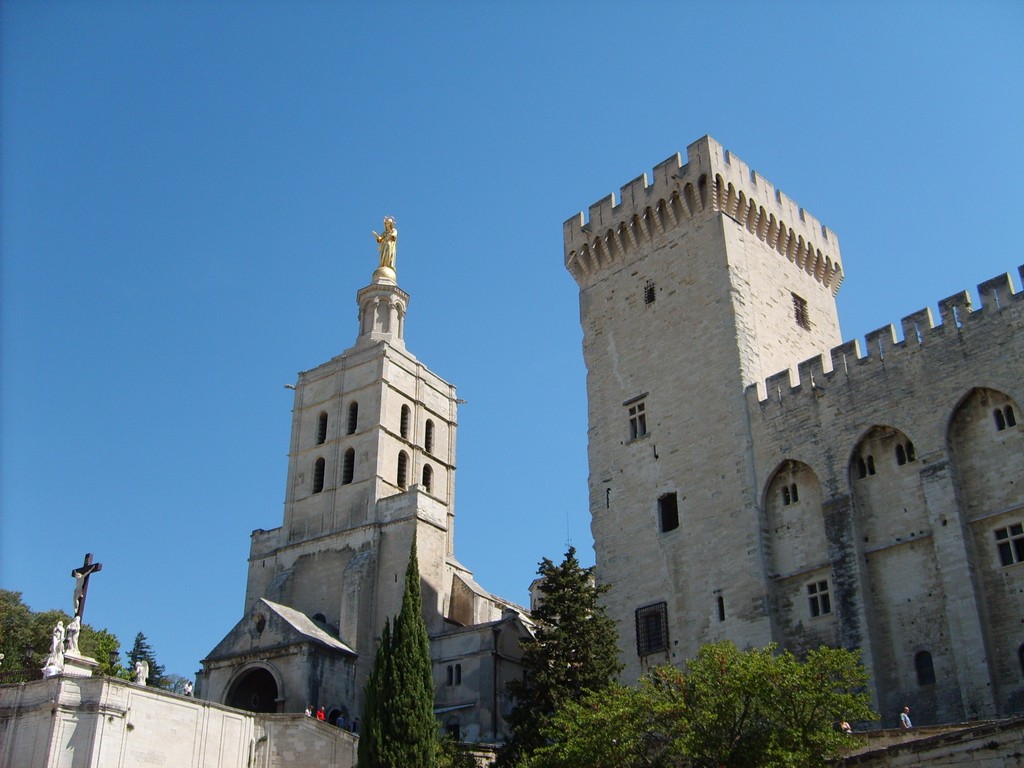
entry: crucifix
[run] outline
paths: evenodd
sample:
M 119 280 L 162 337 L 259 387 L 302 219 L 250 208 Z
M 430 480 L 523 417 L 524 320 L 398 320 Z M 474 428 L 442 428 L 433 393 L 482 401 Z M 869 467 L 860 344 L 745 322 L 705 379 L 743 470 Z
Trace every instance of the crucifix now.
M 71 575 L 76 581 L 73 599 L 75 612 L 75 616 L 81 619 L 84 611 L 89 579 L 92 574 L 102 569 L 102 563 L 94 563 L 92 553 L 86 553 L 84 560 L 83 565 L 71 571 Z

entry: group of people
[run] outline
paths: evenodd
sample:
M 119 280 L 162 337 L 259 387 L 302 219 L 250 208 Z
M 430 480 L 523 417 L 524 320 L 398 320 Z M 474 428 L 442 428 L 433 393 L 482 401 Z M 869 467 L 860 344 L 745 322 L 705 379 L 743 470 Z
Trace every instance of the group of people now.
M 352 721 L 351 728 L 347 728 L 347 722 L 344 713 L 340 713 L 337 718 L 335 725 L 340 728 L 349 730 L 353 733 L 358 733 L 359 729 L 359 718 L 356 718 Z M 306 717 L 313 717 L 319 721 L 326 722 L 326 717 L 324 708 L 322 706 L 315 709 L 312 705 L 308 705 L 305 711 Z
M 910 716 L 910 707 L 905 706 L 900 714 L 900 723 L 902 729 L 911 729 L 913 726 Z M 852 734 L 853 730 L 850 724 L 845 720 L 840 721 L 840 729 L 843 733 Z

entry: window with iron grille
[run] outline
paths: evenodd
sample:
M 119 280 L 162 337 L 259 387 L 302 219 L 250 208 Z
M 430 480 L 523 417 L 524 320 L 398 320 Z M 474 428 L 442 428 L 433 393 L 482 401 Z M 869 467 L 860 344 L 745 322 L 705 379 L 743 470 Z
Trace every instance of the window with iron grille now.
M 669 647 L 667 616 L 667 603 L 662 602 L 637 609 L 635 614 L 637 653 L 642 657 L 658 652 L 668 651 Z

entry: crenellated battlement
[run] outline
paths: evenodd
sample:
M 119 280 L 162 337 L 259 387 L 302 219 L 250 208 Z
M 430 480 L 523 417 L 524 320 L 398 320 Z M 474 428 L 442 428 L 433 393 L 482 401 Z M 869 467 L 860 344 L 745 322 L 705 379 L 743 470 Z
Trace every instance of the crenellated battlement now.
M 581 212 L 563 224 L 564 263 L 579 284 L 611 264 L 627 260 L 644 245 L 709 212 L 721 212 L 745 227 L 761 241 L 836 293 L 843 277 L 838 237 L 764 178 L 707 135 L 687 147 L 687 163 L 683 165 L 679 152 L 654 167 L 651 178 L 645 173 L 621 188 L 618 200 L 613 192 L 589 207 L 589 219 Z
M 788 397 L 813 396 L 827 382 L 841 376 L 853 387 L 861 380 L 873 376 L 878 365 L 883 365 L 889 370 L 898 369 L 908 357 L 933 347 L 958 343 L 961 333 L 969 333 L 976 324 L 989 320 L 998 313 L 1010 310 L 1018 320 L 1024 313 L 1024 290 L 1015 292 L 1010 273 L 1005 273 L 977 285 L 977 293 L 980 306 L 975 309 L 968 291 L 956 293 L 938 302 L 939 316 L 937 324 L 931 309 L 926 307 L 901 319 L 900 326 L 903 338 L 899 341 L 895 325 L 889 324 L 865 334 L 863 350 L 859 339 L 851 340 L 831 349 L 827 354 L 818 355 L 799 363 L 796 367 L 781 371 L 747 388 L 748 401 L 763 403 L 768 400 L 779 402 Z M 1024 285 L 1024 264 L 1018 268 L 1018 275 Z

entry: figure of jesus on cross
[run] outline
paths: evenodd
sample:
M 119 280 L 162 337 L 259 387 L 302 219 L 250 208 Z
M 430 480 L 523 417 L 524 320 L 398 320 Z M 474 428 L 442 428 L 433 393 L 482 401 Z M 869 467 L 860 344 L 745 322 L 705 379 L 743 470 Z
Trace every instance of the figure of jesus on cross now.
M 92 574 L 102 570 L 102 563 L 93 563 L 93 554 L 87 553 L 84 559 L 83 565 L 71 571 L 71 575 L 75 580 L 75 586 L 73 598 L 75 616 L 81 619 L 84 611 L 89 579 Z

